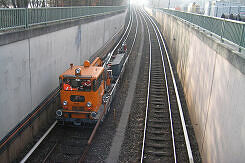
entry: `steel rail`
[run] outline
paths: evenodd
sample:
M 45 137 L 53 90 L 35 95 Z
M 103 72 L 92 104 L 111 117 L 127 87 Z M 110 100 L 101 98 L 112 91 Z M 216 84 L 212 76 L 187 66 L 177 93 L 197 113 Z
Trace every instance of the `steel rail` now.
M 194 161 L 191 148 L 189 139 L 188 134 L 186 127 L 183 111 L 182 106 L 179 95 L 178 90 L 176 83 L 176 82 L 172 68 L 168 53 L 165 42 L 163 39 L 163 37 L 158 27 L 149 15 L 149 14 L 145 12 L 149 18 L 150 18 L 153 23 L 159 34 L 164 47 L 165 52 L 167 57 L 169 68 L 170 66 L 171 77 L 172 75 L 172 80 L 174 85 L 175 93 L 177 99 L 178 107 L 180 115 L 182 126 L 184 134 L 186 146 L 188 154 L 189 160 L 190 163 L 194 163 Z
M 21 163 L 23 163 L 27 161 L 27 160 L 35 150 L 47 136 L 50 131 L 54 128 L 57 123 L 57 121 L 55 121 L 51 126 L 39 140 L 25 156 L 21 161 Z M 132 24 L 132 16 L 130 12 L 130 19 L 126 29 L 123 35 L 118 43 L 114 48 L 111 53 L 112 55 L 113 53 L 119 45 L 128 31 L 129 34 L 128 29 L 130 30 L 131 30 Z M 89 141 L 89 143 L 90 145 L 93 138 L 98 127 L 101 120 L 101 117 L 103 117 L 102 115 L 96 124 L 95 128 L 96 128 L 95 132 L 93 129 L 92 136 L 91 134 Z M 53 147 L 50 153 L 52 152 L 54 148 Z M 129 35 L 128 33 L 127 37 L 128 39 L 128 35 Z M 104 116 L 104 111 L 103 114 Z M 130 29 L 129 28 L 130 25 Z M 49 153 L 48 155 L 50 155 Z M 118 81 L 117 82 L 118 84 Z
M 90 136 L 86 147 L 85 148 L 85 149 L 82 155 L 79 160 L 79 163 L 85 162 L 84 161 L 85 159 L 88 151 L 89 151 L 91 143 L 94 137 L 100 123 L 105 114 L 106 110 L 106 106 L 104 106 L 104 108 L 103 112 L 100 116 L 98 121 L 97 121 L 96 125 L 93 130 L 91 136 Z
M 143 18 L 147 28 L 149 43 L 150 46 L 149 51 L 150 52 L 149 59 L 149 63 L 148 78 L 147 96 L 146 109 L 145 120 L 144 125 L 144 129 L 143 140 L 142 144 L 141 157 L 141 163 L 143 163 L 144 157 L 145 140 L 146 136 L 146 131 L 147 123 L 148 115 L 149 103 L 150 89 L 151 79 L 150 81 L 151 77 L 151 54 L 152 56 L 151 52 L 152 54 L 151 47 L 151 38 L 149 28 L 147 23 L 143 15 L 142 16 Z
M 130 32 L 129 31 L 126 37 L 125 40 L 127 40 Z M 133 10 L 135 15 L 137 16 L 136 11 L 135 11 L 135 8 Z M 130 31 L 131 31 L 132 25 L 133 24 L 133 20 L 131 24 Z M 136 21 L 137 21 L 137 18 L 136 18 Z M 133 16 L 132 16 L 133 17 Z M 134 19 L 133 19 L 134 20 Z
M 133 23 L 132 24 L 133 19 L 132 21 L 132 15 L 130 12 L 130 19 L 126 29 L 123 35 L 120 40 L 121 41 L 118 41 L 117 45 L 114 47 L 112 51 L 108 54 L 109 56 L 107 62 L 106 61 L 103 65 L 103 67 L 105 67 L 106 63 L 107 65 L 110 60 L 114 52 L 122 41 L 128 30 L 130 31 Z M 127 36 L 128 38 L 129 33 L 129 31 Z
M 136 29 L 133 42 L 130 50 L 128 54 L 131 54 L 133 48 L 136 41 L 137 34 L 138 32 L 138 16 L 135 10 L 135 7 L 134 10 L 136 17 Z M 129 35 L 129 32 L 125 39 L 127 40 Z M 128 57 L 127 58 L 128 60 Z
M 134 11 L 136 15 L 136 22 L 137 22 L 135 35 L 134 38 L 131 48 L 128 54 L 127 58 L 126 58 L 121 71 L 119 76 L 115 83 L 115 85 L 112 90 L 110 96 L 112 94 L 116 87 L 118 83 L 122 73 L 121 73 L 125 68 L 125 66 L 131 53 L 135 43 L 137 34 L 138 32 L 138 21 L 136 12 L 134 9 Z M 127 34 L 126 38 L 127 40 L 130 32 L 128 32 L 128 36 Z M 133 20 L 132 23 L 133 25 Z M 131 31 L 131 27 L 130 30 Z
M 157 39 L 159 47 L 161 54 L 162 63 L 164 72 L 165 84 L 167 91 L 168 104 L 169 114 L 170 121 L 171 127 L 172 142 L 174 153 L 174 159 L 175 163 L 177 162 L 176 151 L 175 143 L 174 130 L 172 115 L 171 105 L 170 98 L 169 87 L 167 79 L 166 67 L 164 62 L 163 53 L 159 38 L 156 30 L 154 26 L 148 16 L 146 16 L 147 18 L 150 22 L 154 30 L 155 34 L 157 37 Z
M 57 145 L 57 141 L 48 153 L 45 158 L 42 162 L 43 163 L 47 162 L 46 161 L 49 157 Z
M 97 123 L 96 124 L 95 128 L 92 133 L 88 141 L 88 145 L 86 146 L 84 151 L 79 161 L 79 163 L 80 163 L 84 162 L 88 151 L 89 151 L 90 146 L 95 135 L 97 129 L 103 117 L 106 112 L 105 108 L 103 112 L 103 113 L 100 117 Z M 131 54 L 132 49 L 134 46 L 136 39 L 138 28 L 138 23 L 137 14 L 136 16 L 137 25 L 136 30 L 134 40 L 129 53 L 128 54 L 128 55 L 123 65 L 123 67 L 117 80 L 116 81 L 114 86 L 110 94 L 111 95 L 112 95 L 119 82 L 119 80 L 121 76 L 127 62 L 129 55 L 130 54 Z M 131 32 L 133 21 L 134 23 L 134 19 L 132 17 L 132 20 L 128 23 L 130 23 L 130 27 L 127 35 L 125 39 L 126 41 L 128 38 L 130 32 Z M 128 31 L 126 29 L 126 31 L 117 45 L 113 50 L 114 51 L 110 53 L 113 54 L 113 53 L 121 41 L 124 37 L 126 32 Z M 136 15 L 136 12 L 135 13 Z M 106 109 L 106 106 L 105 107 Z
M 82 155 L 79 160 L 79 163 L 83 163 L 85 160 L 87 153 L 89 150 L 91 144 L 96 132 L 99 125 L 102 119 L 106 112 L 105 108 L 103 112 L 103 113 L 100 117 L 93 131 L 92 132 L 92 133 L 88 141 L 88 143 Z M 131 48 L 125 61 L 123 65 L 123 67 L 117 80 L 116 81 L 114 86 L 110 94 L 110 96 L 112 95 L 119 82 L 119 80 L 121 76 L 127 62 L 129 57 L 129 53 L 130 55 L 132 51 L 132 49 L 134 46 L 136 39 L 138 28 L 138 21 L 136 12 L 134 11 L 136 15 L 136 22 L 137 22 L 135 35 L 134 38 Z M 130 23 L 130 27 L 128 33 L 128 34 L 125 39 L 126 41 L 128 38 L 130 32 L 131 32 L 133 21 L 134 23 L 134 19 L 132 17 L 132 20 L 128 23 Z M 125 34 L 127 31 L 126 29 L 126 31 L 119 42 L 120 43 L 123 38 L 124 38 Z M 111 52 L 112 55 L 115 50 L 115 48 L 114 47 L 113 52 Z M 118 43 L 116 47 L 119 45 Z M 106 106 L 105 107 L 106 109 Z
M 35 150 L 47 136 L 50 132 L 56 125 L 57 123 L 57 119 L 51 126 L 39 140 L 32 148 L 27 154 L 20 162 L 21 163 L 23 163 L 27 161 L 27 160 Z

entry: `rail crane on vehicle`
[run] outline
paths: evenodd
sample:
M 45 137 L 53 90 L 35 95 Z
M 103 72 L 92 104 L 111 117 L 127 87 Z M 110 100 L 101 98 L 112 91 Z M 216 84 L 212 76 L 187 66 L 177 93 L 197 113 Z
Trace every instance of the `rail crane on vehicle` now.
M 60 92 L 60 96 L 61 108 L 56 111 L 56 118 L 60 124 L 71 123 L 74 125 L 80 125 L 83 123 L 96 123 L 100 118 L 104 118 L 104 115 L 109 111 L 111 102 L 115 93 L 117 85 L 121 75 L 124 71 L 124 66 L 127 60 L 127 49 L 125 40 L 115 55 L 110 54 L 103 60 L 98 57 L 90 64 L 90 62 L 86 60 L 82 66 L 75 66 L 72 64 L 70 64 L 70 68 L 63 73 L 59 76 Z

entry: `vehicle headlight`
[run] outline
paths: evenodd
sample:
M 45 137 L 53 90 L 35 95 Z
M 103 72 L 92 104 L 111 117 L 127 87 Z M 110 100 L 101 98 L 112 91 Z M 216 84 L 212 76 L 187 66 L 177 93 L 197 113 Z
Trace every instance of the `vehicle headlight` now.
M 97 114 L 96 112 L 92 112 L 91 115 L 92 118 L 95 118 Z
M 57 116 L 62 116 L 62 111 L 61 110 L 57 110 L 56 113 Z
M 65 107 L 67 105 L 67 101 L 64 101 L 63 104 Z
M 80 68 L 77 68 L 75 71 L 76 74 L 80 74 L 81 72 Z
M 92 103 L 91 102 L 87 102 L 87 107 L 91 107 L 92 105 Z

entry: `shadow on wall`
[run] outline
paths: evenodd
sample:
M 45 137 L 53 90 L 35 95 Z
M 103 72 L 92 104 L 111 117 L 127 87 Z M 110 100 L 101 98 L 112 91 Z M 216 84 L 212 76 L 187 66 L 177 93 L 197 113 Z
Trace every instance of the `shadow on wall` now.
M 81 43 L 81 25 L 78 25 L 77 28 L 77 32 L 75 40 L 75 43 L 78 51 L 79 47 L 80 49 Z

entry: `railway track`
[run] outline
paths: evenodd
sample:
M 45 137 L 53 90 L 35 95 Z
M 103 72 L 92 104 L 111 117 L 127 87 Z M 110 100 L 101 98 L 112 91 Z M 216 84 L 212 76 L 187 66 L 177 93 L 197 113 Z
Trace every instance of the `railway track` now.
M 147 29 L 149 45 L 149 55 L 148 78 L 144 78 L 148 81 L 144 81 L 148 86 L 147 91 L 146 106 L 146 110 L 144 128 L 144 133 L 141 154 L 141 162 L 150 162 L 154 161 L 167 162 L 193 162 L 193 158 L 191 150 L 188 136 L 186 128 L 185 123 L 177 88 L 168 54 L 165 44 L 157 26 L 153 20 L 141 9 L 140 14 L 144 21 L 145 25 Z
M 20 162 L 62 162 L 66 161 L 71 162 L 84 162 L 86 155 L 89 150 L 90 146 L 96 131 L 100 124 L 102 115 L 100 119 L 95 126 L 74 127 L 68 126 L 57 126 L 55 121 L 47 131 L 43 135 L 37 142 L 29 152 L 23 158 Z M 134 19 L 131 13 L 130 15 L 130 19 L 124 33 L 116 46 L 112 50 L 109 54 L 109 58 L 114 54 L 112 53 L 117 53 L 117 49 L 120 44 L 125 41 L 130 43 L 129 37 L 129 33 L 132 32 L 132 26 Z M 128 49 L 132 49 L 131 45 Z
M 146 113 L 143 143 L 141 153 L 141 162 L 193 162 L 188 136 L 184 122 L 183 114 L 181 110 L 181 106 L 175 81 L 165 44 L 157 26 L 153 20 L 142 10 L 136 12 L 134 8 L 130 17 L 130 21 L 125 32 L 115 48 L 111 51 L 110 55 L 117 51 L 117 47 L 122 41 L 127 40 L 128 49 L 132 50 L 134 42 L 132 37 L 136 31 L 136 26 L 133 25 L 137 14 L 145 25 L 147 33 L 144 38 L 144 45 L 143 52 L 149 55 L 145 59 L 145 73 L 141 83 L 139 84 L 142 89 L 141 93 L 135 93 L 138 99 L 137 103 L 140 107 L 146 105 Z M 83 128 L 71 127 L 66 126 L 62 127 L 54 125 L 49 134 L 40 139 L 44 140 L 44 142 L 39 142 L 37 150 L 34 149 L 23 162 L 83 162 L 85 159 L 94 135 L 99 124 L 98 122 L 97 127 L 92 126 Z M 145 88 L 147 84 L 148 86 L 147 91 Z

